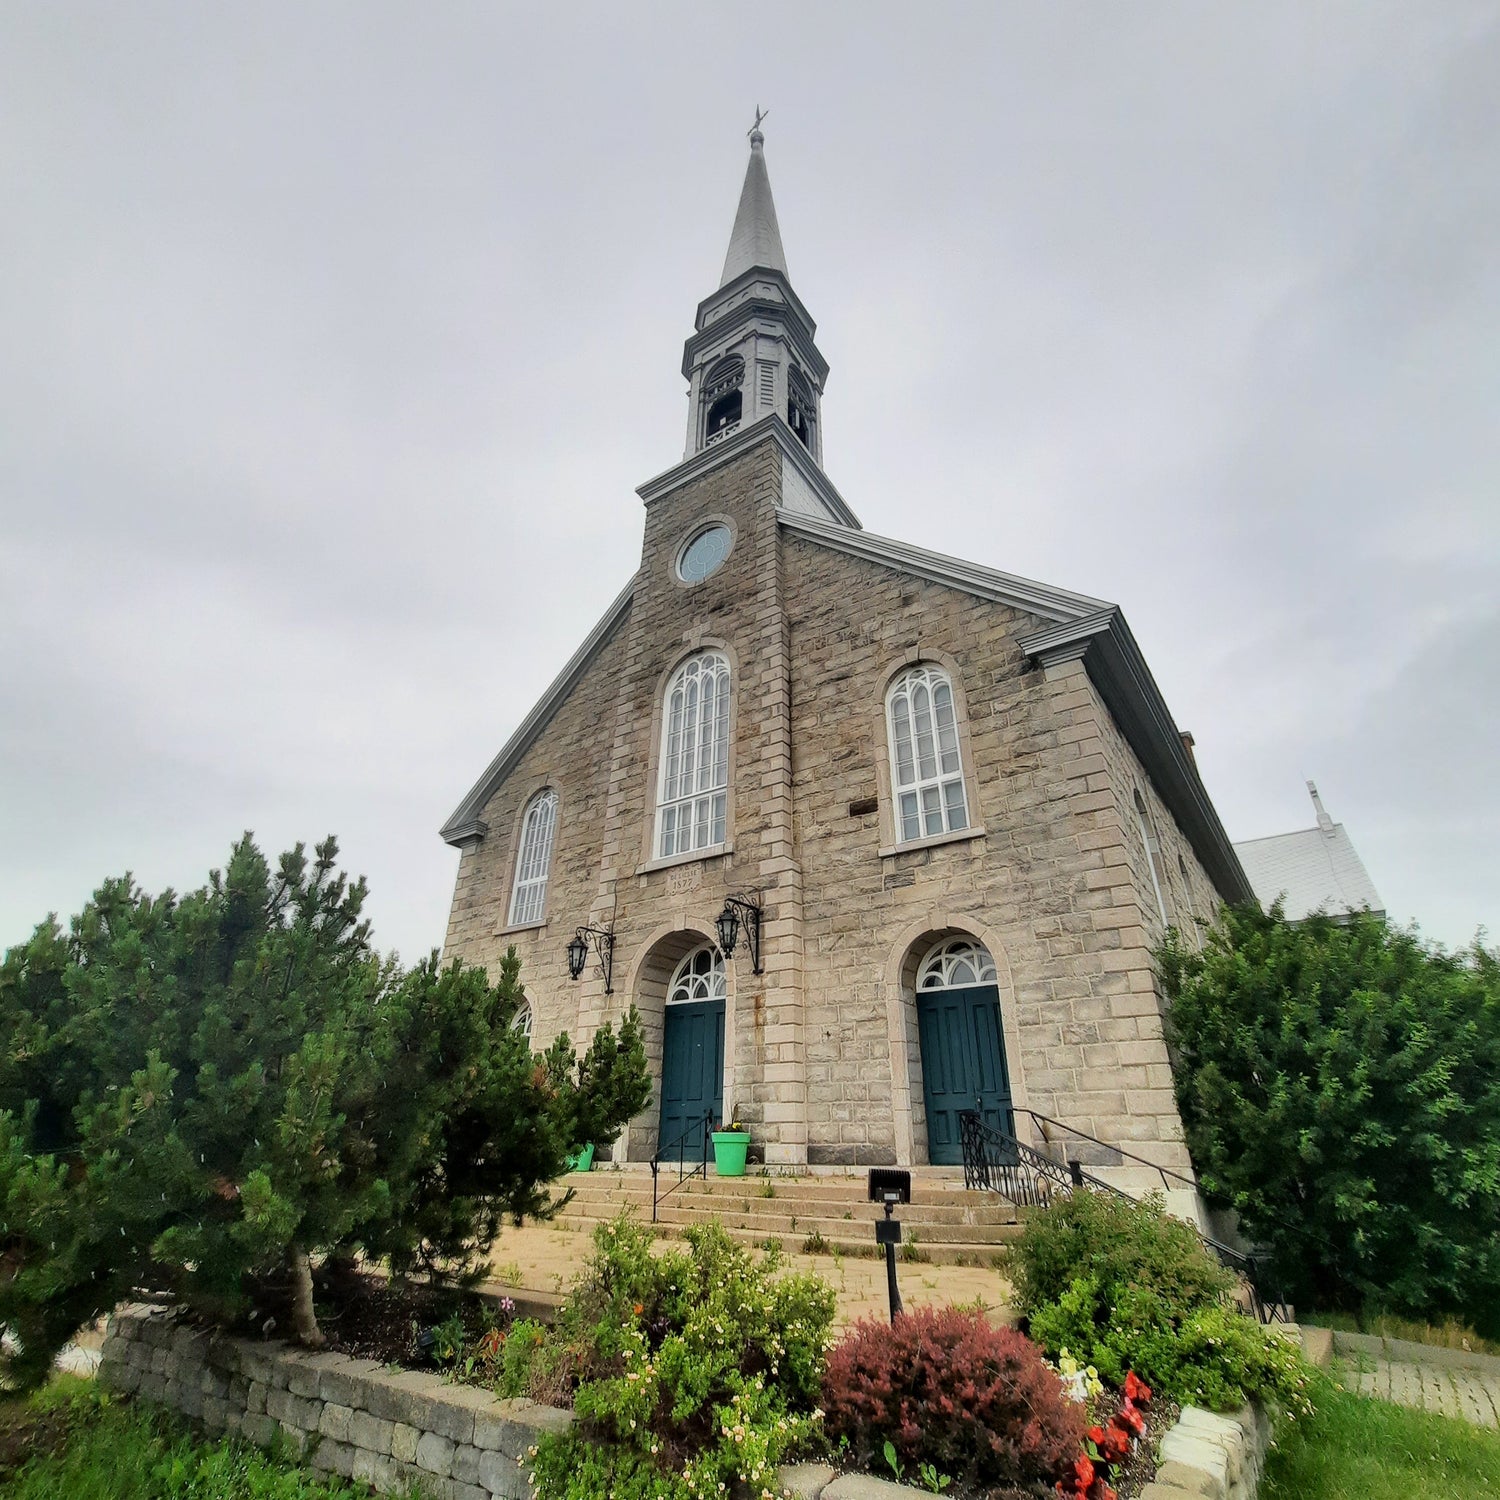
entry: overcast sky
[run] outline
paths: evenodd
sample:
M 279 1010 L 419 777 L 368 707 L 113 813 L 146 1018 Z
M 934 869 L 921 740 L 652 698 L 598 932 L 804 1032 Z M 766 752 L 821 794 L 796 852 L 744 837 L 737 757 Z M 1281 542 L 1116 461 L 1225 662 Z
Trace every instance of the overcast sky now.
M 832 367 L 824 408 L 826 469 L 868 529 L 1121 603 L 1235 840 L 1311 825 L 1307 776 L 1351 835 L 1393 916 L 1453 945 L 1500 916 L 1500 4 L 730 5 L 25 4 L 2 0 L 0 28 L 0 947 L 127 868 L 148 888 L 196 886 L 246 827 L 271 851 L 337 832 L 349 867 L 370 877 L 376 941 L 412 960 L 442 940 L 457 858 L 436 831 L 637 565 L 643 514 L 634 487 L 681 459 L 686 411 L 680 347 L 722 264 L 758 101 L 789 267 Z

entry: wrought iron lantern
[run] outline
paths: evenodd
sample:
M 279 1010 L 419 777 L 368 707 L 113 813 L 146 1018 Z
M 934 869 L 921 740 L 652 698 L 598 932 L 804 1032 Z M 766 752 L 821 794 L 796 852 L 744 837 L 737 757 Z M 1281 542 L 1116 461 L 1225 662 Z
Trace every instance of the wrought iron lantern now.
M 760 938 L 763 912 L 759 902 L 742 894 L 734 894 L 727 898 L 723 909 L 715 920 L 715 927 L 721 952 L 728 958 L 732 956 L 738 941 L 740 929 L 744 927 L 752 961 L 752 973 L 761 975 Z
M 580 978 L 587 963 L 591 943 L 596 953 L 605 982 L 605 994 L 612 994 L 612 961 L 614 941 L 613 931 L 593 924 L 578 927 L 566 948 L 570 978 L 575 981 Z

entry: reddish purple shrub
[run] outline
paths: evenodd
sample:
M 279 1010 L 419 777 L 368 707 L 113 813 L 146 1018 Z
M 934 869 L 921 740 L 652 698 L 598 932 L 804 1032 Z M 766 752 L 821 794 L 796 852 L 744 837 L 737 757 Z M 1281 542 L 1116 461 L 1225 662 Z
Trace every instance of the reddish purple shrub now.
M 834 1440 L 847 1437 L 855 1461 L 883 1470 L 885 1441 L 889 1440 L 908 1469 L 926 1461 L 963 1484 L 1024 1484 L 1056 1481 L 1083 1449 L 1087 1421 L 1082 1407 L 1068 1400 L 1037 1347 L 1015 1330 L 992 1327 L 979 1312 L 921 1307 L 898 1318 L 894 1325 L 862 1319 L 828 1354 L 823 1397 L 827 1431 Z

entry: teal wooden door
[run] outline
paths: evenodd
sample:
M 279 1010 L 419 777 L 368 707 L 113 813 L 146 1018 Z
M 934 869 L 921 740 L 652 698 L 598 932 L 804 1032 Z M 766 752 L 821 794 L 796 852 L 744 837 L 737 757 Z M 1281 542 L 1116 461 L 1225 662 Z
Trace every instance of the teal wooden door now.
M 917 1005 L 930 1164 L 955 1165 L 962 1164 L 959 1112 L 977 1109 L 987 1124 L 1014 1135 L 1010 1087 L 1006 1068 L 996 985 L 918 992 Z
M 725 1001 L 719 999 L 668 1004 L 665 1009 L 659 1149 L 664 1156 L 698 1158 L 702 1152 L 701 1139 L 695 1132 L 685 1144 L 677 1140 L 688 1127 L 709 1114 L 715 1127 L 721 1122 L 724 1051 Z

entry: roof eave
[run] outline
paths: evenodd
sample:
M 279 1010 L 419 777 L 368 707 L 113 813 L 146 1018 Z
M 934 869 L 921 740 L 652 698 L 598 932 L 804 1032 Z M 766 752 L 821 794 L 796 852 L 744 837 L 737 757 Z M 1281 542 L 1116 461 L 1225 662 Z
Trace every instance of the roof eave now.
M 628 611 L 637 581 L 632 578 L 608 609 L 445 824 L 440 831 L 443 840 L 459 848 L 483 838 L 488 830 L 480 815 L 486 803 L 528 749 Z
M 1042 665 L 1081 659 L 1090 677 L 1221 896 L 1227 902 L 1254 902 L 1257 898 L 1134 637 L 1117 606 L 1034 634 L 1019 643 L 1028 656 Z
M 1058 622 L 1073 622 L 1116 607 L 1091 596 L 1085 596 L 860 530 L 852 534 L 845 528 L 798 513 L 783 511 L 777 515 L 782 527 L 803 534 L 819 545 L 869 560 Z

